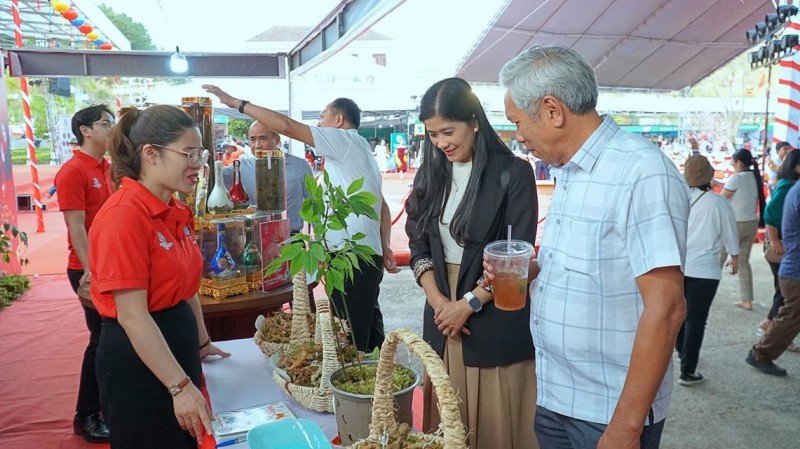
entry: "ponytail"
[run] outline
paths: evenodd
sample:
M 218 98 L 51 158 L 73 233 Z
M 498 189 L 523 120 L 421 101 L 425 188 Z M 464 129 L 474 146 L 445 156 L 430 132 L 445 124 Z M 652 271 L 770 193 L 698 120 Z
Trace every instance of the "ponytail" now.
M 763 178 L 758 167 L 750 151 L 746 149 L 740 149 L 734 153 L 732 157 L 733 161 L 739 161 L 746 167 L 746 171 L 752 171 L 756 181 L 758 205 L 758 227 L 761 228 L 765 227 L 764 216 L 766 205 L 766 200 L 764 190 L 764 185 Z
M 759 210 L 758 217 L 758 228 L 765 228 L 765 217 L 766 199 L 764 189 L 764 182 L 757 163 L 754 163 L 752 166 L 757 185 L 757 193 Z
M 140 110 L 134 107 L 127 107 L 115 126 L 109 136 L 109 151 L 112 162 L 112 177 L 116 188 L 118 188 L 123 177 L 128 177 L 138 181 L 141 163 L 141 156 L 139 150 L 130 137 L 133 128 L 138 119 L 141 114 Z

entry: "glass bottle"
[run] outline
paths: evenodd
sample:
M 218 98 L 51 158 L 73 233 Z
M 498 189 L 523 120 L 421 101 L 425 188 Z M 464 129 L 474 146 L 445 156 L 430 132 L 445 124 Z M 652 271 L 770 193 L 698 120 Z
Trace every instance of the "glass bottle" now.
M 241 177 L 241 171 L 240 167 L 241 163 L 239 160 L 233 160 L 233 180 L 231 188 L 228 192 L 234 205 L 234 209 L 243 209 L 249 207 L 249 197 L 243 185 Z
M 285 161 L 283 152 L 279 150 L 261 150 L 256 152 L 256 191 L 257 209 L 264 212 L 281 212 L 286 210 L 285 173 Z
M 245 221 L 245 227 L 246 241 L 243 252 L 242 260 L 242 264 L 245 268 L 246 274 L 255 273 L 261 271 L 261 259 L 260 252 L 255 242 L 253 233 L 252 220 L 247 218 Z
M 213 119 L 213 112 L 212 101 L 210 97 L 181 97 L 181 109 L 189 115 L 197 124 L 200 129 L 203 147 L 212 151 L 215 147 L 215 137 Z M 209 181 L 206 185 L 206 198 L 214 185 L 213 157 L 209 162 Z M 186 198 L 187 202 L 192 201 L 194 205 L 194 198 Z M 199 212 L 195 211 L 195 215 L 201 215 L 205 212 Z
M 210 173 L 208 162 L 210 155 L 210 151 L 204 148 L 201 158 L 201 166 L 198 177 L 198 183 L 195 188 L 195 217 L 201 217 L 206 214 L 207 210 L 206 208 L 208 188 L 206 187 L 209 185 Z
M 214 161 L 214 186 L 206 201 L 206 206 L 209 213 L 214 214 L 225 214 L 230 212 L 235 207 L 228 192 L 225 187 L 222 173 L 223 165 L 223 161 Z
M 225 235 L 225 223 L 216 223 L 217 243 L 217 247 L 210 262 L 210 271 L 218 277 L 231 277 L 235 274 L 236 268 L 236 264 L 228 250 Z

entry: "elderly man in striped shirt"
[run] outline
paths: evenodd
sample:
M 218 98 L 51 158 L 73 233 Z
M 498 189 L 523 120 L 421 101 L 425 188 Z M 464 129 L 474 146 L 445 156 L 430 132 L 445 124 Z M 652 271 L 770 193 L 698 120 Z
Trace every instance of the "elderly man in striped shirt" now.
M 690 190 L 672 162 L 648 140 L 621 130 L 611 118 L 601 116 L 595 111 L 598 93 L 595 74 L 584 58 L 571 49 L 560 47 L 532 47 L 505 64 L 499 77 L 506 90 L 506 115 L 517 127 L 517 140 L 532 150 L 534 155 L 550 165 L 556 184 L 535 269 L 538 275 L 531 286 L 532 305 L 530 327 L 535 345 L 538 392 L 535 428 L 541 448 L 587 449 L 658 448 L 672 390 L 671 355 L 685 312 L 683 283 Z

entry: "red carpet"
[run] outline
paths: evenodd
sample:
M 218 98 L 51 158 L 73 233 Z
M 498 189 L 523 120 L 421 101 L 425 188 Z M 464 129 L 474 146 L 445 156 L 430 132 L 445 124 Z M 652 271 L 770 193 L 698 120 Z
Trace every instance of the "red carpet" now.
M 72 433 L 71 423 L 74 412 L 82 354 L 88 338 L 82 311 L 65 275 L 33 277 L 31 290 L 9 307 L 0 312 L 0 402 L 0 449 L 107 449 L 108 444 L 90 444 Z M 415 428 L 421 425 L 421 391 L 414 391 Z M 206 438 L 201 449 L 213 449 L 215 445 L 212 439 Z
M 82 311 L 65 275 L 33 277 L 31 290 L 9 307 L 0 312 L 0 400 L 0 447 L 7 449 L 40 449 L 107 448 L 107 445 L 88 444 L 72 433 L 71 425 L 75 405 L 81 361 L 88 337 Z

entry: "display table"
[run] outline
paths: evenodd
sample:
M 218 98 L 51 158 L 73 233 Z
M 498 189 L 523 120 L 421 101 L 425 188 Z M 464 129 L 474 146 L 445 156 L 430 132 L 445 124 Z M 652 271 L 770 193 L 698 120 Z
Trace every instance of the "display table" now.
M 232 354 L 229 358 L 208 357 L 202 364 L 204 374 L 213 412 L 218 413 L 235 409 L 255 406 L 278 401 L 284 402 L 297 417 L 308 419 L 319 425 L 331 441 L 338 434 L 335 415 L 315 412 L 305 409 L 281 389 L 272 378 L 272 370 L 266 358 L 251 338 L 216 342 L 216 346 Z M 248 449 L 247 442 L 228 446 L 232 449 Z
M 255 321 L 258 315 L 266 315 L 280 309 L 282 305 L 292 300 L 293 286 L 291 284 L 269 292 L 253 292 L 217 300 L 209 296 L 200 296 L 204 319 L 208 333 L 212 340 L 217 341 L 252 337 L 255 331 Z M 94 308 L 88 282 L 79 288 L 78 293 L 81 302 L 85 307 Z M 313 299 L 313 289 L 316 284 L 309 284 L 309 296 Z

